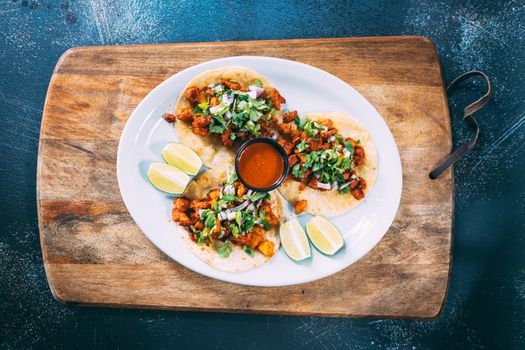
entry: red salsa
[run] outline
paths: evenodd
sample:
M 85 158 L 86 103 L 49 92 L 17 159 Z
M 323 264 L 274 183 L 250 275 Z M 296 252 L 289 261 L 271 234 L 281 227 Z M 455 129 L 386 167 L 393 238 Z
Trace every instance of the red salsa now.
M 238 159 L 238 174 L 243 181 L 250 187 L 257 189 L 263 189 L 268 188 L 275 184 L 279 181 L 283 174 L 285 167 L 284 161 L 279 151 L 271 144 L 264 142 L 257 142 L 247 146 L 242 152 Z

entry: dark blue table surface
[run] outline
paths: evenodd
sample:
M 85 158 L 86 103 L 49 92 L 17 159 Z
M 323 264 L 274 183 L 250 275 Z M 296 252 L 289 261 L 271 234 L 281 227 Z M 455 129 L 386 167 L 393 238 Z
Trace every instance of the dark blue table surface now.
M 377 0 L 360 3 L 299 1 L 163 1 L 128 0 L 102 1 L 0 0 L 0 190 L 0 348 L 70 348 L 141 347 L 172 348 L 177 345 L 216 348 L 333 348 L 370 349 L 482 348 L 525 349 L 525 175 L 525 73 L 525 7 L 522 0 L 504 1 L 396 1 L 389 4 Z M 57 60 L 64 51 L 73 46 L 268 39 L 371 36 L 383 35 L 424 35 L 434 41 L 439 52 L 446 82 L 466 70 L 479 69 L 491 76 L 495 90 L 490 104 L 477 115 L 482 131 L 478 145 L 455 169 L 455 215 L 452 271 L 447 301 L 441 316 L 433 321 L 413 321 L 243 315 L 91 308 L 59 304 L 50 294 L 43 267 L 39 242 L 35 194 L 37 150 L 42 109 L 50 76 Z M 473 96 L 483 91 L 482 83 L 474 82 L 465 85 L 451 100 L 454 145 L 460 144 L 470 137 L 470 130 L 461 123 L 460 110 Z

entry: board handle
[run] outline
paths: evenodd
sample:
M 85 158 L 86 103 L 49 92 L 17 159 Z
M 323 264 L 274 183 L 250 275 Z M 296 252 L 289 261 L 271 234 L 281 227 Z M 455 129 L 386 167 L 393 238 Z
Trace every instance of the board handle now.
M 485 94 L 477 100 L 465 107 L 463 111 L 463 120 L 470 121 L 470 124 L 474 127 L 475 133 L 474 137 L 466 143 L 460 146 L 449 155 L 442 161 L 429 173 L 429 177 L 433 180 L 438 178 L 443 172 L 458 161 L 464 155 L 473 148 L 477 141 L 479 134 L 479 126 L 477 121 L 474 117 L 473 114 L 483 108 L 492 96 L 492 86 L 489 77 L 484 73 L 480 71 L 469 71 L 459 76 L 453 80 L 447 88 L 447 96 L 463 81 L 475 76 L 481 76 L 485 81 L 487 86 L 487 90 Z

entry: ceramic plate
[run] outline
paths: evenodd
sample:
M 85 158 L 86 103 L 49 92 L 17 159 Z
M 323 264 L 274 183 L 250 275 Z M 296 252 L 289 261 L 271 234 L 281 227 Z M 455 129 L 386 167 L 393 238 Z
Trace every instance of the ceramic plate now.
M 402 169 L 398 150 L 392 134 L 382 117 L 366 99 L 344 81 L 322 70 L 297 62 L 273 58 L 243 56 L 218 59 L 197 65 L 177 73 L 153 89 L 137 107 L 128 120 L 120 139 L 117 160 L 117 175 L 122 198 L 134 220 L 153 244 L 174 260 L 192 270 L 210 277 L 234 283 L 258 286 L 279 286 L 303 283 L 315 280 L 334 274 L 354 263 L 372 249 L 388 230 L 398 210 L 402 187 Z M 336 111 L 351 114 L 369 130 L 377 147 L 378 163 L 377 181 L 362 203 L 347 213 L 331 219 L 341 231 L 345 240 L 345 246 L 332 257 L 325 256 L 312 248 L 312 257 L 299 263 L 291 261 L 281 249 L 272 260 L 258 268 L 245 272 L 224 272 L 211 267 L 192 254 L 181 240 L 187 233 L 170 221 L 173 198 L 155 189 L 147 180 L 146 171 L 151 162 L 162 161 L 160 151 L 166 144 L 177 140 L 174 127 L 163 120 L 162 115 L 172 107 L 185 86 L 195 76 L 201 72 L 227 65 L 241 65 L 265 75 L 287 100 L 288 110 L 298 110 L 301 114 L 318 111 Z M 284 199 L 286 219 L 292 216 L 293 208 Z M 311 217 L 303 213 L 298 219 L 303 224 Z

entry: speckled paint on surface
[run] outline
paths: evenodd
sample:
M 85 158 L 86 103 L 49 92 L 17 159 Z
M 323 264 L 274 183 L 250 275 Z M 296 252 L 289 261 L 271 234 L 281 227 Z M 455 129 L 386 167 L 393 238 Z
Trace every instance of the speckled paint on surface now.
M 71 348 L 141 347 L 172 348 L 177 345 L 216 348 L 229 348 L 400 349 L 455 348 L 466 349 L 525 349 L 525 199 L 524 173 L 525 169 L 525 6 L 522 1 L 401 1 L 388 4 L 378 1 L 348 4 L 342 1 L 319 2 L 307 1 L 254 2 L 236 1 L 163 1 L 153 2 L 137 0 L 95 1 L 54 1 L 0 0 L 0 174 L 2 181 L 0 208 L 0 348 Z M 49 79 L 58 57 L 69 47 L 87 45 L 361 36 L 378 35 L 426 35 L 436 43 L 447 83 L 465 70 L 480 69 L 491 76 L 495 87 L 493 100 L 477 115 L 482 131 L 478 145 L 455 169 L 456 205 L 452 277 L 447 301 L 442 315 L 435 321 L 360 320 L 254 315 L 228 315 L 139 310 L 97 309 L 62 305 L 53 300 L 47 285 L 39 246 L 35 194 L 36 157 L 42 108 Z M 453 94 L 450 101 L 455 144 L 460 144 L 470 137 L 470 129 L 461 123 L 461 111 L 472 95 L 483 93 L 481 82 L 471 82 Z

